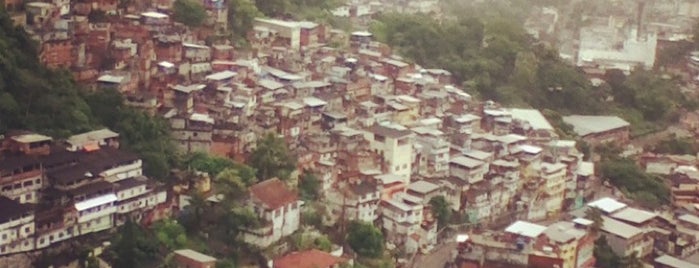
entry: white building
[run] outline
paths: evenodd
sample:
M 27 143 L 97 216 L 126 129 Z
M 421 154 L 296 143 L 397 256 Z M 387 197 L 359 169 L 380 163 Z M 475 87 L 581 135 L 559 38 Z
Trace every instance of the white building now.
M 112 146 L 118 149 L 119 145 L 118 140 L 119 134 L 105 128 L 80 134 L 74 135 L 68 138 L 66 142 L 68 151 L 76 151 L 83 150 L 87 147 L 88 149 L 100 146 Z
M 546 217 L 554 215 L 562 210 L 566 187 L 567 173 L 566 164 L 558 163 L 553 164 L 549 163 L 542 163 L 539 165 L 534 167 L 538 177 L 544 182 L 543 187 L 539 189 L 539 193 L 532 202 L 530 206 L 531 209 L 537 209 L 544 208 L 546 212 Z
M 329 215 L 332 219 L 331 222 L 333 223 L 343 217 L 347 221 L 360 221 L 372 223 L 376 221 L 379 217 L 380 189 L 377 183 L 373 183 L 368 181 L 364 181 L 360 183 L 350 184 L 342 189 L 326 191 L 326 198 L 325 198 Z
M 479 182 L 483 180 L 486 172 L 488 171 L 485 162 L 468 157 L 464 156 L 458 156 L 451 159 L 449 165 L 450 175 L 466 181 L 471 184 Z
M 580 48 L 578 52 L 577 63 L 578 66 L 595 66 L 600 69 L 619 69 L 628 73 L 638 66 L 646 69 L 654 67 L 657 43 L 657 36 L 652 33 L 640 36 L 636 29 L 619 29 L 614 18 L 610 16 L 608 25 L 600 26 L 592 26 L 581 29 L 580 34 Z
M 34 213 L 29 205 L 21 204 L 6 197 L 0 196 L 0 256 L 15 253 L 33 250 L 34 246 L 33 236 L 35 231 L 34 220 Z
M 433 127 L 418 127 L 412 129 L 417 135 L 414 143 L 416 154 L 417 172 L 426 177 L 442 177 L 448 173 L 449 167 L 449 143 L 445 138 L 443 132 Z
M 113 217 L 117 210 L 117 206 L 114 206 L 114 202 L 117 201 L 117 197 L 113 192 L 108 194 L 104 195 L 76 203 L 74 206 L 77 213 L 77 217 L 78 231 L 81 236 L 89 233 L 96 232 L 112 228 L 113 226 Z
M 387 172 L 399 175 L 403 177 L 405 183 L 409 182 L 412 169 L 413 147 L 413 133 L 405 127 L 395 124 L 375 124 L 368 128 L 366 132 L 365 137 L 369 142 L 371 150 L 378 152 L 382 156 Z
M 164 203 L 167 198 L 167 194 L 165 190 L 149 185 L 147 177 L 139 176 L 122 180 L 116 183 L 115 189 L 117 198 L 115 205 L 117 208 L 115 218 L 115 225 L 121 225 L 130 219 L 136 221 L 142 220 L 140 212 L 147 209 L 151 209 L 160 204 Z
M 387 241 L 404 248 L 407 253 L 413 253 L 419 248 L 428 247 L 436 242 L 436 233 L 437 225 L 435 220 L 427 222 L 423 214 L 424 206 L 419 203 L 421 199 L 408 195 L 402 194 L 391 199 L 383 200 L 381 204 L 382 220 L 382 226 L 387 235 Z
M 245 230 L 243 234 L 243 238 L 246 242 L 262 248 L 265 248 L 285 237 L 290 235 L 299 229 L 300 223 L 300 208 L 303 204 L 294 192 L 290 191 L 286 185 L 278 179 L 274 178 L 259 183 L 250 187 L 250 202 L 254 213 L 258 216 L 262 223 L 262 227 L 252 230 Z

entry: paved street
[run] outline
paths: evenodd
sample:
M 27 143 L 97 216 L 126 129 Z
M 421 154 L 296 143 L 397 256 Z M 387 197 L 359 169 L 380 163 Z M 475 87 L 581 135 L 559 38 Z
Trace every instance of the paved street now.
M 452 251 L 456 249 L 457 245 L 455 242 L 448 242 L 450 243 L 438 245 L 430 254 L 426 255 L 419 254 L 415 259 L 411 267 L 414 268 L 442 268 L 448 262 L 453 260 L 451 255 Z

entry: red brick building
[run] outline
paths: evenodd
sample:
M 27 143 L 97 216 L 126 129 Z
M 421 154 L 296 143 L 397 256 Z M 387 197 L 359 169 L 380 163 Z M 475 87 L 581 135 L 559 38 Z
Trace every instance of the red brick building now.
M 217 260 L 212 257 L 195 251 L 190 249 L 185 249 L 181 250 L 178 250 L 173 253 L 175 253 L 174 257 L 175 267 L 180 268 L 214 268 Z
M 72 41 L 68 39 L 57 39 L 51 40 L 41 43 L 41 48 L 40 59 L 42 63 L 51 68 L 67 68 L 71 66 L 73 61 L 73 51 L 74 47 Z

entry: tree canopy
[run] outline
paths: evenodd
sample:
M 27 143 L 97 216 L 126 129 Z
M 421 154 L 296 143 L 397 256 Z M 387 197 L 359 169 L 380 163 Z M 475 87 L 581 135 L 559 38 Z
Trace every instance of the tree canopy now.
M 373 258 L 379 257 L 383 254 L 384 246 L 384 239 L 380 230 L 373 225 L 368 223 L 354 221 L 350 223 L 347 238 L 347 242 L 355 252 L 361 256 Z
M 440 195 L 432 198 L 429 202 L 430 206 L 431 206 L 431 210 L 439 225 L 440 226 L 445 226 L 449 221 L 452 215 L 452 211 L 449 202 L 445 198 L 445 197 Z
M 255 1 L 251 0 L 232 0 L 228 2 L 228 16 L 229 28 L 235 35 L 244 39 L 252 28 L 254 23 L 254 18 L 263 16 L 255 4 Z
M 169 250 L 173 250 L 180 249 L 185 247 L 187 243 L 187 238 L 184 227 L 175 221 L 168 219 L 156 223 L 153 228 L 155 232 L 155 235 L 158 241 Z
M 655 153 L 660 154 L 689 155 L 696 155 L 699 151 L 699 145 L 694 139 L 690 138 L 683 138 L 674 136 L 663 139 L 659 142 L 651 147 L 650 150 Z
M 207 13 L 201 1 L 189 0 L 176 0 L 173 4 L 174 20 L 175 20 L 184 24 L 191 27 L 197 27 L 202 25 L 205 21 L 207 17 Z
M 0 134 L 10 129 L 26 129 L 57 137 L 66 137 L 72 134 L 91 130 L 97 125 L 88 105 L 80 96 L 77 88 L 69 73 L 61 70 L 52 70 L 45 67 L 38 61 L 37 44 L 19 27 L 14 27 L 12 22 L 5 10 L 0 10 Z
M 151 234 L 144 228 L 135 223 L 128 221 L 119 230 L 116 235 L 112 240 L 108 256 L 110 256 L 115 267 L 152 267 L 160 260 L 158 240 L 153 238 Z
M 511 10 L 498 10 L 497 4 L 492 8 L 475 7 L 453 18 L 439 20 L 423 13 L 415 15 L 390 13 L 380 15 L 369 29 L 377 39 L 390 45 L 400 54 L 426 68 L 443 68 L 451 72 L 456 81 L 467 92 L 508 105 L 552 110 L 562 114 L 615 114 L 631 122 L 636 134 L 652 131 L 676 120 L 680 108 L 694 109 L 697 105 L 680 91 L 679 81 L 663 77 L 656 72 L 639 70 L 632 72 L 628 77 L 609 75 L 604 78 L 610 83 L 594 87 L 581 71 L 560 58 L 556 50 L 533 39 L 524 31 L 522 14 Z M 512 5 L 527 4 L 521 1 L 510 1 Z
M 654 208 L 669 202 L 670 198 L 670 191 L 667 185 L 662 182 L 659 178 L 643 171 L 632 159 L 618 157 L 604 157 L 600 164 L 600 170 L 603 178 L 608 179 L 610 183 L 619 188 L 629 197 L 636 200 L 641 204 L 647 207 Z
M 298 186 L 300 195 L 303 199 L 308 201 L 311 200 L 317 200 L 320 194 L 320 181 L 315 174 L 306 171 L 300 179 Z
M 272 133 L 268 133 L 257 142 L 257 146 L 249 158 L 249 163 L 257 172 L 257 177 L 264 180 L 276 177 L 283 180 L 289 179 L 292 173 L 296 168 L 296 158 L 290 153 L 284 140 Z
M 621 267 L 621 258 L 613 252 L 611 246 L 609 246 L 605 236 L 600 236 L 595 242 L 594 250 L 593 253 L 596 260 L 596 267 L 605 268 L 612 268 Z
M 100 124 L 113 130 L 120 134 L 120 144 L 124 149 L 138 153 L 144 163 L 144 173 L 157 179 L 162 179 L 168 176 L 171 167 L 178 163 L 178 153 L 170 134 L 169 124 L 163 118 L 151 116 L 142 111 L 126 106 L 120 93 L 114 90 L 107 89 L 94 92 L 87 92 L 82 95 L 87 102 L 91 110 Z

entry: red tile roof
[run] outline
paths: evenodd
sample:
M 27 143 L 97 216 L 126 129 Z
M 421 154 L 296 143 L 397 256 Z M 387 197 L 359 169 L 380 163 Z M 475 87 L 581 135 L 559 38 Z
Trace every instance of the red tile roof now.
M 277 178 L 273 178 L 254 185 L 250 187 L 251 196 L 264 204 L 269 209 L 274 210 L 281 207 L 298 200 L 297 194 L 289 190 L 285 184 Z
M 275 260 L 274 261 L 274 268 L 328 268 L 341 263 L 346 262 L 346 260 L 342 258 L 333 256 L 328 253 L 315 249 L 301 252 L 293 252 Z

